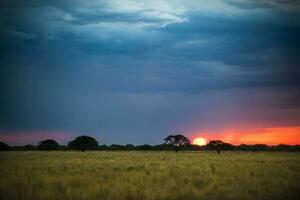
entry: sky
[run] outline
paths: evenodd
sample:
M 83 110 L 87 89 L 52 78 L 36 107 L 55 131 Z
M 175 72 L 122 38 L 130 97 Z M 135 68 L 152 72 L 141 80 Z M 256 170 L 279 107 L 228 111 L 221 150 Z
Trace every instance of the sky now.
M 12 145 L 37 144 L 41 139 L 52 138 L 63 144 L 79 135 L 89 135 L 94 137 L 102 144 L 160 144 L 167 135 L 181 133 L 191 138 L 202 137 L 209 139 L 218 139 L 235 144 L 245 143 L 250 144 L 260 143 L 271 144 L 300 144 L 300 2 L 292 0 L 118 0 L 46 0 L 42 1 L 30 0 L 1 0 L 0 6 L 0 139 Z

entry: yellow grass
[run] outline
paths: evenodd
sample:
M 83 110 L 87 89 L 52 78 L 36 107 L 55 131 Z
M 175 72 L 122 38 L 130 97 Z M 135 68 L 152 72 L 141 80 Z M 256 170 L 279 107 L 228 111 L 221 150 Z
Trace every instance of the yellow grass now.
M 74 200 L 78 199 L 95 200 L 185 200 L 235 199 L 239 200 L 244 199 L 300 199 L 300 153 L 255 152 L 224 152 L 219 155 L 214 152 L 181 152 L 177 153 L 171 152 L 116 152 L 94 151 L 91 152 L 0 152 L 0 199 L 7 200 Z

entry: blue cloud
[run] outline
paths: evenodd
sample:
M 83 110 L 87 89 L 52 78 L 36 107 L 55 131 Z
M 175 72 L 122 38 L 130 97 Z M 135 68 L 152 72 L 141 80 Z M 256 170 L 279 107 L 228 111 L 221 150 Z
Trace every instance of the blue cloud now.
M 253 111 L 260 113 L 247 99 L 247 91 L 266 98 L 260 102 L 265 108 L 271 102 L 267 97 L 274 96 L 281 101 L 273 107 L 299 107 L 295 100 L 299 98 L 299 94 L 292 92 L 300 88 L 299 47 L 300 23 L 295 19 L 299 14 L 299 5 L 293 2 L 269 1 L 163 1 L 56 1 L 14 1 L 1 1 L 0 12 L 0 61 L 0 90 L 3 97 L 0 101 L 0 129 L 65 129 L 78 131 L 87 130 L 92 132 L 103 131 L 107 141 L 112 141 L 122 131 L 128 138 L 143 135 L 134 142 L 140 142 L 154 134 L 155 142 L 163 133 L 176 129 L 184 131 L 192 122 L 203 121 L 199 126 L 223 126 L 239 119 L 237 109 L 242 107 L 249 116 L 243 115 L 249 125 L 255 122 Z M 289 111 L 279 124 L 299 123 L 299 111 Z M 273 124 L 269 119 L 275 111 L 268 111 L 262 115 L 266 123 Z M 232 118 L 222 115 L 225 111 L 232 114 Z M 230 102 L 235 101 L 236 109 Z M 291 91 L 291 95 L 281 91 Z

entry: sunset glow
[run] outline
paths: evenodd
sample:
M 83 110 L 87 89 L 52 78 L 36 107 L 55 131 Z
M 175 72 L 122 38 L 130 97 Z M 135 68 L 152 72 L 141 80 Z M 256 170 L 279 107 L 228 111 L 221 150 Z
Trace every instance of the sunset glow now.
M 201 146 L 206 145 L 207 142 L 205 138 L 201 137 L 198 137 L 194 139 L 193 142 L 194 145 L 198 145 Z
M 200 132 L 193 135 L 193 142 L 199 138 L 199 136 L 206 138 L 207 141 L 214 140 L 221 140 L 224 142 L 230 143 L 235 145 L 244 144 L 265 144 L 270 145 L 287 144 L 291 145 L 300 144 L 300 127 L 278 127 L 274 128 L 266 128 L 247 130 L 239 130 L 233 129 L 221 131 L 217 133 L 213 132 L 206 131 L 208 132 Z

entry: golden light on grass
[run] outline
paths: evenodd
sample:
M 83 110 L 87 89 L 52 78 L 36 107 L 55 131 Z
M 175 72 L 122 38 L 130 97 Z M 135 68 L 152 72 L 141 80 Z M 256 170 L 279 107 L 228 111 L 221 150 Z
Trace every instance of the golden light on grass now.
M 201 137 L 198 137 L 194 139 L 193 142 L 194 145 L 198 145 L 201 146 L 206 145 L 207 142 L 205 138 Z

